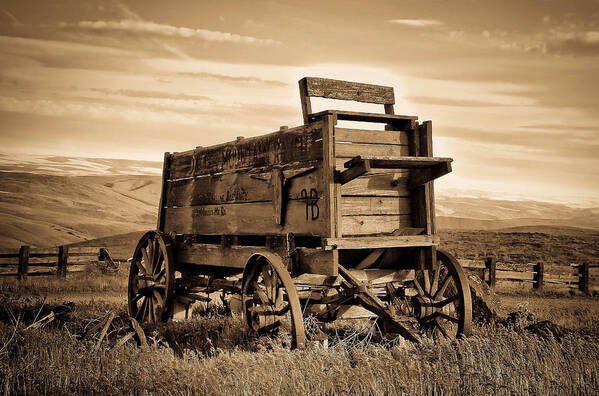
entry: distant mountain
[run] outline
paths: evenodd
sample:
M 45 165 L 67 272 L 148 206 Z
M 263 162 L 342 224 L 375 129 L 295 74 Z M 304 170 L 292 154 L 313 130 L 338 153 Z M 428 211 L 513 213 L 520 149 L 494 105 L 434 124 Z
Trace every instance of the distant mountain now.
M 436 198 L 436 216 L 440 228 L 451 229 L 482 229 L 486 230 L 527 226 L 557 226 L 599 229 L 599 207 L 590 208 L 575 207 L 564 204 L 529 200 L 506 200 L 469 196 L 459 196 L 455 192 L 450 195 L 441 191 Z
M 12 248 L 24 244 L 43 246 L 75 242 L 82 240 L 155 228 L 157 208 L 161 186 L 162 163 L 153 161 L 37 156 L 0 156 L 0 248 Z M 436 211 L 439 228 L 444 229 L 484 230 L 517 229 L 537 232 L 544 229 L 575 228 L 599 229 L 599 208 L 580 208 L 563 204 L 524 200 L 490 199 L 476 191 L 437 191 Z

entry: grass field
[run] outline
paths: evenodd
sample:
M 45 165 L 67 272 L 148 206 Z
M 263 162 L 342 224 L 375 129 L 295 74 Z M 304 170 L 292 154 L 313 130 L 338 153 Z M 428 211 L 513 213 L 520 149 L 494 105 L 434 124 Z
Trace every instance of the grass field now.
M 414 345 L 406 342 L 382 345 L 368 340 L 368 330 L 331 339 L 328 350 L 314 344 L 305 350 L 289 351 L 286 339 L 254 336 L 248 333 L 239 319 L 228 316 L 196 317 L 187 321 L 156 327 L 146 327 L 146 333 L 157 343 L 140 349 L 132 340 L 120 348 L 113 348 L 118 339 L 126 333 L 126 272 L 124 268 L 116 276 L 96 273 L 70 275 L 66 281 L 34 279 L 19 285 L 13 280 L 4 280 L 0 287 L 0 388 L 4 394 L 42 393 L 61 394 L 89 393 L 106 394 L 124 393 L 147 394 L 412 394 L 597 394 L 599 390 L 599 306 L 597 299 L 583 296 L 557 298 L 549 295 L 501 295 L 500 319 L 496 323 L 475 326 L 473 335 L 453 343 Z M 79 340 L 78 336 L 110 312 L 119 313 L 103 343 L 95 351 L 96 339 Z M 49 308 L 69 301 L 75 302 L 75 310 L 38 329 L 25 329 Z

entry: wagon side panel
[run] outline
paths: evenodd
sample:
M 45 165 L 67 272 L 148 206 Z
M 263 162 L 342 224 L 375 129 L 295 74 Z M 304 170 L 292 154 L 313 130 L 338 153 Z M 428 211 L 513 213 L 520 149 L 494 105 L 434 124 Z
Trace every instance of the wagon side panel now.
M 297 235 L 327 236 L 329 213 L 326 203 L 327 193 L 322 157 L 322 123 L 316 123 L 287 131 L 173 155 L 170 176 L 165 188 L 164 231 L 180 234 L 232 235 L 256 235 L 293 233 Z

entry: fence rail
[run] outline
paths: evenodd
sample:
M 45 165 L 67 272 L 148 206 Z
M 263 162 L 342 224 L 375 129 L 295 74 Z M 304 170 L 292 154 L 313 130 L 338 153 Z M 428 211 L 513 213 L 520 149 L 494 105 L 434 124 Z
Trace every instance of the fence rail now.
M 542 262 L 521 264 L 517 267 L 529 267 L 524 270 L 516 270 L 512 268 L 502 268 L 505 264 L 497 262 L 492 256 L 483 260 L 469 260 L 465 259 L 459 260 L 463 268 L 478 275 L 483 280 L 491 287 L 495 287 L 498 281 L 509 282 L 519 282 L 530 283 L 536 289 L 540 289 L 547 285 L 559 285 L 565 287 L 575 288 L 587 294 L 593 291 L 599 291 L 599 265 L 589 265 L 588 263 L 578 264 L 571 264 L 568 266 L 561 266 L 553 265 L 547 266 Z
M 84 271 L 89 263 L 93 261 L 98 261 L 105 262 L 107 266 L 117 269 L 118 267 L 115 261 L 124 261 L 127 259 L 113 259 L 106 248 L 102 247 L 80 247 L 58 246 L 54 248 L 32 248 L 26 245 L 22 245 L 18 252 L 10 253 L 0 253 L 0 268 L 16 268 L 17 272 L 0 272 L 0 277 L 10 277 L 15 276 L 20 280 L 25 280 L 29 276 L 41 276 L 54 275 L 60 278 L 66 278 L 67 273 L 80 272 Z M 54 268 L 47 271 L 30 271 L 30 267 L 37 267 Z

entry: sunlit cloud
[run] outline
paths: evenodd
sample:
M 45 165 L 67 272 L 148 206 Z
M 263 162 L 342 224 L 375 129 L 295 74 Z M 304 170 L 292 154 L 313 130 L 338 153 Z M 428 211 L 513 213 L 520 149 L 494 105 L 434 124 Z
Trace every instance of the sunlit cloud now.
M 260 39 L 255 37 L 239 35 L 239 34 L 202 29 L 195 29 L 191 28 L 174 26 L 146 21 L 125 19 L 118 21 L 82 21 L 75 23 L 66 23 L 62 22 L 57 25 L 63 28 L 77 28 L 94 31 L 122 32 L 130 34 L 146 35 L 150 34 L 155 36 L 184 38 L 218 42 L 229 42 L 241 44 L 268 45 L 274 45 L 281 44 L 277 41 L 269 39 Z
M 436 20 L 426 19 L 392 19 L 385 22 L 391 23 L 414 27 L 424 27 L 444 25 L 444 23 L 440 21 Z

